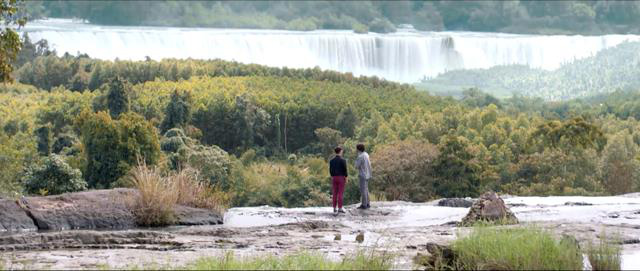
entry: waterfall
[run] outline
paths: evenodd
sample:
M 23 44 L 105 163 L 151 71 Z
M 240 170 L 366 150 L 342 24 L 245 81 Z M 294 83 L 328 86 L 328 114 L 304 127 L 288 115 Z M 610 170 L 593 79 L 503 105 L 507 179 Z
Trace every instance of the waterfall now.
M 27 32 L 33 41 L 44 39 L 60 54 L 67 52 L 71 54 L 86 53 L 92 57 L 109 60 L 118 59 L 142 60 L 147 56 L 157 60 L 167 58 L 221 59 L 279 67 L 304 68 L 316 67 L 361 75 L 376 76 L 395 81 L 411 83 L 426 77 L 432 77 L 449 70 L 479 68 L 488 68 L 498 65 L 519 64 L 550 70 L 575 59 L 591 56 L 601 50 L 618 44 L 626 40 L 639 41 L 640 36 L 631 35 L 577 36 L 551 35 L 524 35 L 493 33 L 453 32 L 426 32 L 406 31 L 389 34 L 356 34 L 351 31 L 322 30 L 306 32 L 298 31 L 157 27 L 121 27 L 92 25 L 63 19 L 49 19 L 29 23 L 20 31 Z

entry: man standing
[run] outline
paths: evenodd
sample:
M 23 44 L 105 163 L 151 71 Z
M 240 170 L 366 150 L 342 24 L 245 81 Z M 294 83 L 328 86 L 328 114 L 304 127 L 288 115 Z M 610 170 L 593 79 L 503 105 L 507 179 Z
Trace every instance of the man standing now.
M 372 176 L 371 166 L 368 153 L 365 150 L 364 144 L 358 144 L 357 147 L 358 154 L 357 158 L 355 162 L 355 166 L 358 171 L 359 185 L 361 196 L 361 204 L 357 209 L 366 209 L 370 208 L 369 196 L 368 183 Z
M 343 195 L 346 182 L 348 177 L 347 166 L 346 160 L 342 158 L 343 151 L 341 147 L 337 147 L 334 149 L 335 153 L 335 157 L 331 160 L 329 164 L 330 174 L 332 178 L 332 200 L 334 212 L 334 216 L 340 213 L 346 213 L 343 209 Z M 335 208 L 338 207 L 339 209 Z

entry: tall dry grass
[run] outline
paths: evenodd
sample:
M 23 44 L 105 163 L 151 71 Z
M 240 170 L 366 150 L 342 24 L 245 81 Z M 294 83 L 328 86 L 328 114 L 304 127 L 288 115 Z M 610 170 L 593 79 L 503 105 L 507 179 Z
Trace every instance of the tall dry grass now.
M 230 201 L 230 195 L 217 187 L 213 186 L 206 182 L 200 180 L 198 171 L 192 168 L 186 168 L 176 172 L 170 173 L 167 177 L 170 181 L 175 184 L 178 192 L 178 204 L 197 208 L 212 209 L 221 213 L 225 211 Z
M 160 169 L 156 167 L 150 167 L 143 163 L 139 163 L 137 167 L 133 169 L 131 176 L 131 183 L 139 192 L 138 196 L 132 200 L 132 208 L 137 220 L 138 225 L 145 226 L 163 226 L 173 224 L 176 218 L 174 209 L 176 204 L 198 208 L 204 208 L 213 210 L 223 213 L 225 210 L 230 198 L 228 194 L 209 184 L 198 179 L 199 173 L 197 170 L 189 168 L 163 175 Z
M 178 201 L 180 192 L 177 188 L 177 184 L 168 178 L 164 178 L 160 173 L 159 169 L 155 167 L 148 167 L 145 163 L 140 163 L 137 167 L 133 169 L 131 180 L 133 187 L 137 189 L 139 194 L 132 204 L 133 212 L 136 217 L 138 225 L 145 226 L 160 226 L 169 225 L 175 222 L 174 206 Z

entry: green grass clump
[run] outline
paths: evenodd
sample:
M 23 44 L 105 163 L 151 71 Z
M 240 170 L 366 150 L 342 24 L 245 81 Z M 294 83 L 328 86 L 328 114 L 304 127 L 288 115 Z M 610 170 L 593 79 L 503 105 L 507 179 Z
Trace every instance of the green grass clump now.
M 589 243 L 586 249 L 586 253 L 593 270 L 621 270 L 621 257 L 622 247 L 619 242 L 619 238 L 609 238 L 606 233 L 602 233 L 598 242 L 594 244 L 593 241 Z
M 393 266 L 393 259 L 390 255 L 371 252 L 360 251 L 352 255 L 346 257 L 341 261 L 333 261 L 321 254 L 317 254 L 308 252 L 304 252 L 280 257 L 271 255 L 254 257 L 237 257 L 231 252 L 225 254 L 219 257 L 213 257 L 201 258 L 194 263 L 179 269 L 200 270 L 390 270 Z
M 499 229 L 484 227 L 476 227 L 469 236 L 456 240 L 452 247 L 456 255 L 456 268 L 466 270 L 577 270 L 583 268 L 582 254 L 577 246 L 569 242 L 561 242 L 555 239 L 549 232 L 536 228 Z

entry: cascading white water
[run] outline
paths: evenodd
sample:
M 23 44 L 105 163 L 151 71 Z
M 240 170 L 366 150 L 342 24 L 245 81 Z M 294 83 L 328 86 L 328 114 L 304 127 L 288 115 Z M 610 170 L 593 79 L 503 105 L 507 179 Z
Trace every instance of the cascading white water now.
M 557 68 L 562 64 L 576 59 L 590 56 L 601 50 L 618 44 L 626 40 L 639 41 L 640 36 L 633 35 L 577 36 L 563 36 L 521 35 L 494 33 L 401 31 L 393 34 L 356 34 L 351 31 L 330 31 L 326 30 L 306 32 L 271 30 L 240 30 L 197 28 L 123 27 L 101 26 L 74 22 L 63 19 L 51 19 L 29 23 L 22 31 L 27 32 L 33 41 L 44 39 L 60 54 L 67 52 L 74 54 L 80 52 L 101 59 L 125 59 L 140 60 L 148 56 L 154 59 L 170 58 L 221 59 L 279 67 L 304 68 L 316 67 L 344 72 L 351 72 L 355 75 L 373 75 L 395 81 L 411 83 L 453 69 L 487 68 L 498 65 L 519 64 L 550 70 Z

